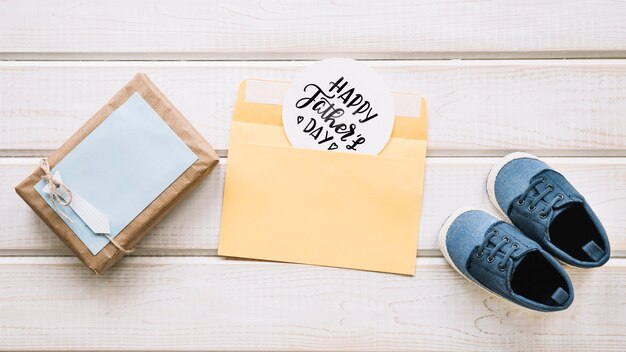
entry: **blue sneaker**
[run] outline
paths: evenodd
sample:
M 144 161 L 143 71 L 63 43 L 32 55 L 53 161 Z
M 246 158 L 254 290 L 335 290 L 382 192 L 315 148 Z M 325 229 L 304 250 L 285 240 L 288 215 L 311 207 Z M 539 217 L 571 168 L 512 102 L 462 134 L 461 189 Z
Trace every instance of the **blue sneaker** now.
M 581 194 L 560 174 L 531 154 L 516 152 L 505 157 L 490 171 L 487 182 L 487 192 L 492 203 L 517 227 L 529 237 L 538 243 L 548 252 L 565 263 L 575 266 L 587 268 L 601 266 L 610 259 L 610 247 L 608 238 L 604 228 Z
M 484 289 L 503 298 L 527 308 L 539 311 L 557 311 L 566 309 L 572 303 L 574 295 L 572 284 L 567 274 L 555 259 L 546 252 L 535 242 L 525 236 L 515 227 L 481 210 L 462 208 L 453 213 L 442 226 L 439 236 L 439 245 L 444 256 L 453 268 L 463 276 Z

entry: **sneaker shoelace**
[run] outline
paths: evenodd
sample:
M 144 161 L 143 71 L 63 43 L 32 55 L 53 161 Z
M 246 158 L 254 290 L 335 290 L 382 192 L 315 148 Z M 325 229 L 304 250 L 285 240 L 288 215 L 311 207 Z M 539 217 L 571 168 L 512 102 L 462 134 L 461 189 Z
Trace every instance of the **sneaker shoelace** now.
M 500 271 L 505 271 L 507 267 L 508 260 L 512 255 L 519 247 L 518 243 L 513 243 L 509 249 L 505 252 L 503 251 L 505 254 L 501 261 L 497 264 Z M 490 253 L 486 258 L 489 263 L 493 262 L 497 253 L 502 250 L 503 246 L 510 242 L 510 238 L 507 236 L 503 236 L 500 242 L 497 243 Z M 490 242 L 493 237 L 499 234 L 499 230 L 495 229 L 486 235 L 481 244 L 476 252 L 476 256 L 480 258 L 483 256 L 485 248 Z
M 539 194 L 529 203 L 528 209 L 530 212 L 534 212 L 539 202 L 540 202 L 549 194 L 554 191 L 554 187 L 549 184 L 540 192 L 535 187 L 541 183 L 546 183 L 547 181 L 545 177 L 544 177 L 533 180 L 530 184 L 526 190 L 522 193 L 516 202 L 518 206 L 523 206 L 531 192 L 535 191 Z M 547 218 L 550 213 L 555 205 L 565 197 L 561 194 L 559 194 L 552 199 L 553 200 L 548 201 L 546 206 L 539 214 L 542 219 Z

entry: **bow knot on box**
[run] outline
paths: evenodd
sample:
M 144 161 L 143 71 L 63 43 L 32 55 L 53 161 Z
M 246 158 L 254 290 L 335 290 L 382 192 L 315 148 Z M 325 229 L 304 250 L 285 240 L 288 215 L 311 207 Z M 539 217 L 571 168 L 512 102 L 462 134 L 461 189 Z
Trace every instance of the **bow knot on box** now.
M 40 177 L 47 182 L 46 193 L 50 195 L 52 203 L 56 210 L 63 216 L 70 221 L 73 222 L 66 214 L 57 207 L 57 203 L 63 206 L 69 205 L 72 201 L 72 192 L 62 181 L 59 174 L 56 178 L 52 174 L 47 159 L 42 159 L 40 162 L 40 167 L 45 174 Z

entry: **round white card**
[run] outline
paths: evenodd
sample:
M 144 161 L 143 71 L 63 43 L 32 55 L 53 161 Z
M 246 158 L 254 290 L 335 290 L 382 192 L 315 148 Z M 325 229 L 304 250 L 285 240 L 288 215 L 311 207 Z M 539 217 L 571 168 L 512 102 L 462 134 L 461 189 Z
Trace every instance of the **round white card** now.
M 311 65 L 298 75 L 292 83 L 284 99 L 282 111 L 283 124 L 288 138 L 292 146 L 311 149 L 343 151 L 362 154 L 377 155 L 384 147 L 390 138 L 394 122 L 394 104 L 392 95 L 385 83 L 370 67 L 351 59 L 327 59 Z

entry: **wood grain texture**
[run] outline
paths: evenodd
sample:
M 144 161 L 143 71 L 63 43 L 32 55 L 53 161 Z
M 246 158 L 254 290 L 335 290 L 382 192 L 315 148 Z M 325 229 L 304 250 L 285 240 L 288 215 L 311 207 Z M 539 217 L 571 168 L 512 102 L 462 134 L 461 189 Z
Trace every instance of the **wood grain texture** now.
M 0 0 L 0 319 L 0 350 L 217 350 L 486 351 L 626 351 L 626 115 L 626 1 L 480 1 L 268 0 L 202 1 L 148 0 L 99 2 L 75 0 Z M 341 269 L 216 257 L 230 121 L 237 85 L 247 77 L 288 81 L 311 62 L 257 60 L 309 60 L 337 56 L 388 61 L 369 61 L 394 91 L 424 93 L 429 107 L 429 144 L 416 276 L 410 277 Z M 19 198 L 12 188 L 36 167 L 37 159 L 58 147 L 137 72 L 145 72 L 224 157 L 208 178 L 146 237 L 135 253 L 98 278 L 86 269 Z M 576 298 L 570 310 L 552 314 L 534 313 L 498 299 L 464 280 L 441 259 L 435 242 L 441 222 L 460 205 L 476 206 L 495 213 L 484 191 L 486 174 L 498 155 L 520 149 L 546 156 L 571 156 L 566 158 L 547 158 L 585 195 L 609 231 L 614 256 L 605 267 L 589 270 L 566 268 L 574 281 Z M 543 60 L 429 61 L 424 59 L 461 59 L 590 58 L 594 60 Z M 191 60 L 215 61 L 84 61 L 80 60 Z
M 105 3 L 70 0 L 50 2 L 34 0 L 5 0 L 0 5 L 0 58 L 76 59 L 301 59 L 343 55 L 358 58 L 506 58 L 622 57 L 626 57 L 626 4 L 620 1 L 544 1 L 540 0 L 484 2 L 470 0 L 440 1 L 433 0 L 407 1 L 344 0 L 340 1 L 280 1 L 276 0 L 194 1 L 183 6 L 176 0 L 109 1 Z
M 498 214 L 489 201 L 485 191 L 486 175 L 497 158 L 427 158 L 424 199 L 418 250 L 419 255 L 440 255 L 437 245 L 438 230 L 449 214 L 460 206 L 474 206 Z M 203 183 L 169 215 L 141 242 L 135 255 L 204 255 L 215 254 L 219 232 L 224 176 L 227 159 L 223 160 Z M 626 158 L 547 158 L 546 161 L 564 173 L 585 196 L 603 222 L 609 234 L 612 246 L 613 256 L 626 256 L 626 221 L 622 212 L 626 205 Z M 12 187 L 35 168 L 38 160 L 28 158 L 19 159 L 0 159 L 0 213 L 7 214 L 0 227 L 0 255 L 52 255 L 69 254 L 66 248 L 14 192 Z
M 576 300 L 567 311 L 547 314 L 529 311 L 501 300 L 465 280 L 440 258 L 419 258 L 415 277 L 280 263 L 226 260 L 218 258 L 170 258 L 156 257 L 126 258 L 101 277 L 94 276 L 74 258 L 0 258 L 0 348 L 8 350 L 161 350 L 343 350 L 366 351 L 396 350 L 429 351 L 549 351 L 565 349 L 569 351 L 623 351 L 626 347 L 626 300 L 623 294 L 626 287 L 622 279 L 626 274 L 626 259 L 613 259 L 604 267 L 592 270 L 568 269 L 575 286 Z
M 424 94 L 427 100 L 429 115 L 429 156 L 501 155 L 509 151 L 523 149 L 543 155 L 589 155 L 593 156 L 626 155 L 626 60 L 587 60 L 583 61 L 448 61 L 372 62 L 394 91 L 410 91 Z M 237 85 L 246 78 L 289 80 L 309 63 L 251 62 L 110 62 L 87 63 L 73 62 L 0 62 L 0 156 L 40 156 L 59 146 L 75 131 L 137 72 L 146 72 L 182 112 L 224 156 L 227 148 L 230 123 Z

